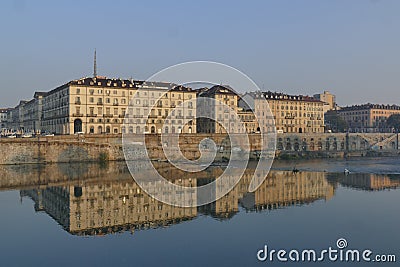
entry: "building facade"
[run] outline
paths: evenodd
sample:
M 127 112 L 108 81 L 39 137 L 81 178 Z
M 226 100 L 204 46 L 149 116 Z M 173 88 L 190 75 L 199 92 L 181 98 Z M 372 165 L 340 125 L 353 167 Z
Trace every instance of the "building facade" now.
M 0 111 L 0 129 L 4 129 L 8 128 L 8 115 L 7 115 L 9 111 L 9 109 L 7 108 L 1 108 Z
M 146 82 L 140 86 L 131 101 L 125 123 L 127 128 L 127 133 L 196 133 L 196 104 L 196 91 L 189 88 L 171 83 L 153 82 Z
M 45 132 L 60 134 L 73 134 L 77 133 L 94 134 L 149 133 L 153 134 L 168 133 L 246 133 L 272 132 L 276 130 L 280 133 L 324 133 L 324 107 L 326 103 L 309 96 L 298 96 L 269 92 L 251 92 L 239 96 L 229 85 L 216 85 L 210 88 L 204 88 L 197 90 L 166 82 L 149 82 L 119 79 L 114 79 L 98 76 L 73 80 L 48 92 L 36 92 L 33 99 L 29 101 L 21 101 L 18 106 L 7 112 L 7 127 L 16 131 L 40 133 Z M 334 96 L 328 100 L 334 104 Z M 329 95 L 329 91 L 323 94 Z
M 33 99 L 29 101 L 21 101 L 19 105 L 7 112 L 7 127 L 14 131 L 38 133 L 45 132 L 60 134 L 70 134 L 79 133 L 96 134 L 147 133 L 196 133 L 196 92 L 192 89 L 170 83 L 156 82 L 147 82 L 131 80 L 113 79 L 98 76 L 91 78 L 84 78 L 71 81 L 48 92 L 36 92 Z
M 89 133 L 95 134 L 108 133 L 121 133 L 126 110 L 128 106 L 129 100 L 143 82 L 130 80 L 115 79 L 111 79 L 103 77 L 94 77 L 92 78 L 85 78 L 71 81 L 47 93 L 43 100 L 43 115 L 41 124 L 44 131 L 60 134 Z
M 260 131 L 259 124 L 257 119 L 253 111 L 248 109 L 246 109 L 239 107 L 238 110 L 238 115 L 240 119 L 243 123 L 245 127 L 247 133 L 259 133 Z
M 356 105 L 344 107 L 339 110 L 338 111 L 339 116 L 343 118 L 346 122 L 348 127 L 348 132 L 393 132 L 392 128 L 388 127 L 386 122 L 389 117 L 394 114 L 400 114 L 400 106 L 394 105 L 365 104 L 363 105 Z
M 24 104 L 23 115 L 22 114 L 23 119 L 22 123 L 24 132 L 37 133 L 41 133 L 42 125 L 41 126 L 42 116 L 42 105 L 43 97 L 47 94 L 43 92 L 35 92 L 34 97 L 33 99 L 29 101 Z
M 240 133 L 245 131 L 239 126 L 238 105 L 239 96 L 232 88 L 227 85 L 216 85 L 208 89 L 199 89 L 197 97 L 197 128 L 199 133 Z
M 278 133 L 324 133 L 324 102 L 318 100 L 312 97 L 299 95 L 298 96 L 272 92 L 250 92 L 242 96 L 243 101 L 239 101 L 239 106 L 249 105 L 254 111 L 258 120 L 260 129 L 264 132 L 274 132 L 274 123 Z
M 7 127 L 9 132 L 23 133 L 24 129 L 23 120 L 24 116 L 24 112 L 25 104 L 29 101 L 21 100 L 17 106 L 8 110 L 7 113 Z

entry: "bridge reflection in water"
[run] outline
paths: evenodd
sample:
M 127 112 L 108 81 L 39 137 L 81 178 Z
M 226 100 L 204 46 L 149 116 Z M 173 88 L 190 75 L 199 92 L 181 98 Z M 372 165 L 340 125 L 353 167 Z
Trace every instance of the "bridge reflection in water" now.
M 232 191 L 217 201 L 204 206 L 183 208 L 164 204 L 147 195 L 134 181 L 124 163 L 111 163 L 106 166 L 100 166 L 96 164 L 67 164 L 19 167 L 14 169 L 13 166 L 3 166 L 0 170 L 1 177 L 0 182 L 0 190 L 19 189 L 21 197 L 33 199 L 36 212 L 45 212 L 61 225 L 68 232 L 75 235 L 102 235 L 112 233 L 164 227 L 194 219 L 200 215 L 208 215 L 219 220 L 231 219 L 238 211 L 240 207 L 248 211 L 258 212 L 309 204 L 318 200 L 327 201 L 332 198 L 338 185 L 364 190 L 379 190 L 395 188 L 400 185 L 400 175 L 353 174 L 347 176 L 341 173 L 311 172 L 271 171 L 265 181 L 255 192 L 249 193 L 247 189 L 252 177 L 254 170 L 251 166 L 246 169 L 242 178 Z M 210 167 L 205 171 L 188 176 L 184 176 L 179 171 L 164 163 L 158 163 L 154 165 L 162 175 L 173 183 L 196 187 L 214 181 L 224 170 L 220 167 Z M 188 196 L 196 200 L 196 193 Z M 143 171 L 138 162 L 138 171 Z

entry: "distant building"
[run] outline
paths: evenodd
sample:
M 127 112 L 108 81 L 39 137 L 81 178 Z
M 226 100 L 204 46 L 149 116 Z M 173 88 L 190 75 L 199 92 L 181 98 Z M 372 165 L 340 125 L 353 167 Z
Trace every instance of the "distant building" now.
M 254 113 L 251 109 L 245 109 L 241 107 L 239 107 L 238 110 L 238 115 L 240 119 L 244 125 L 245 128 L 247 133 L 256 133 L 260 132 L 260 129 L 259 124 L 256 117 Z
M 270 132 L 274 131 L 273 126 L 273 122 L 275 122 L 276 131 L 283 133 L 324 133 L 324 111 L 323 109 L 324 103 L 312 97 L 300 95 L 290 95 L 267 91 L 269 92 L 250 92 L 242 96 L 243 101 L 239 101 L 239 107 L 248 104 L 254 110 L 258 120 L 260 129 L 264 132 Z
M 33 99 L 25 103 L 23 113 L 23 119 L 22 123 L 24 131 L 26 132 L 39 133 L 41 132 L 42 108 L 42 104 L 43 98 L 47 94 L 45 92 L 35 92 L 34 97 Z
M 21 100 L 17 106 L 8 110 L 7 113 L 7 127 L 10 131 L 15 132 L 23 132 L 24 130 L 23 120 L 24 116 L 24 110 L 25 104 L 29 101 Z
M 318 94 L 314 94 L 314 98 L 323 102 L 327 104 L 325 105 L 324 106 L 324 113 L 325 113 L 330 110 L 335 110 L 336 108 L 336 96 L 332 94 L 328 91 L 324 91 L 323 93 Z
M 369 174 L 359 173 L 355 173 L 348 176 L 342 177 L 339 181 L 342 185 L 354 188 L 371 191 L 375 191 L 389 189 L 395 189 L 400 187 L 400 179 L 391 179 L 389 175 Z
M 400 114 L 400 106 L 394 105 L 385 105 L 373 104 L 367 103 L 369 104 L 357 105 L 342 107 L 338 112 L 339 116 L 343 118 L 346 122 L 350 132 L 391 132 L 394 130 L 388 127 L 386 123 L 388 117 L 394 114 Z
M 7 127 L 8 121 L 8 117 L 7 112 L 8 114 L 9 110 L 8 108 L 0 108 L 0 129 L 8 128 Z

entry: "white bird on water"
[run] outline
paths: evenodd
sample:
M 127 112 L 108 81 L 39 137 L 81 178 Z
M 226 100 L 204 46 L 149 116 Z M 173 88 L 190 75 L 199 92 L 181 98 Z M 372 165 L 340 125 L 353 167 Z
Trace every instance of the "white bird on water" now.
M 344 170 L 344 174 L 347 175 L 351 173 L 348 169 L 345 168 Z

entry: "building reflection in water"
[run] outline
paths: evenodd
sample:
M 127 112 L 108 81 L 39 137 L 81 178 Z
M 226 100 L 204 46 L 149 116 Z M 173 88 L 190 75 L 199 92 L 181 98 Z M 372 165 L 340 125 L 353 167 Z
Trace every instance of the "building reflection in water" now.
M 356 173 L 351 173 L 350 175 L 346 175 L 341 173 L 331 173 L 327 175 L 327 180 L 341 184 L 343 186 L 355 189 L 363 190 L 368 191 L 375 191 L 391 189 L 395 189 L 400 187 L 400 174 L 378 174 Z
M 231 219 L 238 211 L 240 206 L 246 210 L 257 212 L 306 204 L 319 200 L 328 200 L 333 197 L 338 184 L 368 190 L 379 190 L 398 187 L 400 183 L 398 176 L 392 176 L 368 174 L 354 174 L 346 176 L 342 174 L 330 174 L 322 172 L 307 172 L 293 173 L 289 171 L 271 171 L 265 181 L 255 192 L 249 193 L 247 189 L 255 169 L 250 168 L 246 170 L 242 178 L 232 191 L 215 202 L 199 207 L 184 208 L 167 205 L 150 197 L 135 183 L 126 167 L 120 167 L 110 166 L 109 168 L 97 173 L 98 177 L 90 177 L 86 175 L 85 179 L 76 180 L 58 181 L 57 185 L 48 184 L 19 191 L 21 196 L 28 197 L 34 201 L 35 211 L 44 211 L 60 224 L 68 232 L 77 235 L 101 235 L 111 233 L 168 226 L 174 224 L 193 219 L 200 214 L 209 215 L 219 220 Z M 165 177 L 174 183 L 189 186 L 200 186 L 215 180 L 224 170 L 219 167 L 211 167 L 204 171 L 185 178 L 178 170 L 174 170 L 169 166 L 161 163 L 155 168 Z M 196 193 L 189 196 L 195 201 Z M 138 171 L 142 171 L 138 163 Z

